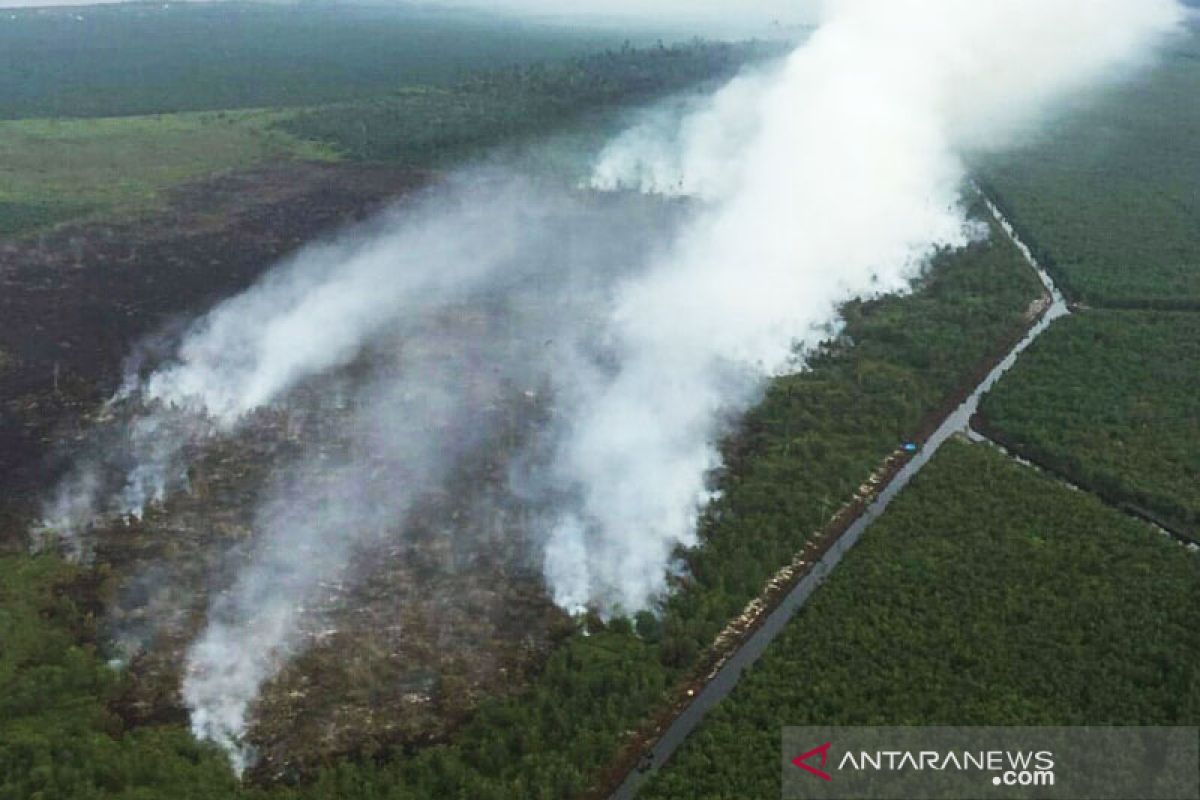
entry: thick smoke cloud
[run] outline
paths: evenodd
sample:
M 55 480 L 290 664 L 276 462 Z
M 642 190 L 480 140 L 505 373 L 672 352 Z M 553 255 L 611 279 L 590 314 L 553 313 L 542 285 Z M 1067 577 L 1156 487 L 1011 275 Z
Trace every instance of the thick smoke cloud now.
M 709 98 L 677 100 L 651 111 L 598 155 L 589 184 L 599 195 L 559 189 L 505 172 L 467 173 L 380 223 L 380 233 L 311 249 L 195 323 L 163 366 L 133 378 L 116 404 L 137 413 L 120 464 L 125 474 L 114 497 L 98 463 L 79 470 L 46 516 L 60 529 L 79 529 L 97 511 L 128 513 L 182 486 L 186 455 L 199 442 L 236 433 L 249 413 L 285 399 L 293 389 L 367 358 L 374 374 L 358 391 L 344 459 L 303 461 L 288 469 L 260 508 L 256 544 L 245 569 L 211 607 L 208 627 L 192 648 L 184 690 L 197 732 L 239 752 L 249 708 L 261 686 L 299 646 L 303 606 L 319 582 L 343 570 L 356 549 L 397 534 L 412 506 L 487 443 L 498 408 L 533 396 L 549 415 L 511 461 L 509 490 L 538 522 L 530 537 L 555 602 L 572 611 L 591 606 L 608 613 L 653 607 L 665 592 L 676 549 L 696 544 L 695 523 L 727 424 L 755 400 L 768 376 L 801 367 L 801 354 L 836 325 L 838 305 L 851 297 L 904 290 L 936 247 L 960 245 L 975 234 L 961 207 L 966 152 L 1003 146 L 1055 98 L 1135 62 L 1182 17 L 1173 0 L 1095 0 L 1083 15 L 1074 0 L 828 0 L 817 32 L 783 63 L 737 79 Z M 688 197 L 682 204 L 648 202 L 641 194 Z
M 507 173 L 465 174 L 402 210 L 389 231 L 364 248 L 351 242 L 335 244 L 306 255 L 244 295 L 224 303 L 194 327 L 178 351 L 178 363 L 155 373 L 134 392 L 153 408 L 182 408 L 214 420 L 217 431 L 235 430 L 248 411 L 286 395 L 289 386 L 347 362 L 367 348 L 371 377 L 353 392 L 353 409 L 343 426 L 349 442 L 343 457 L 331 461 L 323 451 L 289 469 L 259 509 L 256 547 L 232 587 L 212 604 L 207 628 L 191 649 L 183 690 L 196 734 L 227 746 L 239 768 L 250 762 L 253 752 L 241 742 L 250 706 L 261 687 L 299 646 L 303 632 L 317 622 L 304 614 L 322 584 L 342 581 L 354 554 L 400 538 L 412 508 L 447 485 L 456 469 L 487 457 L 480 452 L 513 437 L 567 371 L 600 369 L 593 358 L 574 353 L 576 347 L 597 344 L 613 284 L 635 270 L 678 220 L 678 209 L 633 199 L 592 197 Z M 561 501 L 535 471 L 515 481 L 530 513 Z M 536 441 L 522 452 L 526 469 L 540 458 Z M 311 314 L 314 302 L 333 316 Z
M 46 509 L 47 526 L 80 543 L 96 517 L 133 516 L 187 486 L 188 458 L 213 442 L 252 431 L 263 408 L 310 414 L 315 410 L 290 400 L 298 389 L 338 396 L 316 409 L 338 436 L 310 443 L 306 457 L 281 467 L 257 508 L 253 545 L 232 559 L 242 564 L 231 584 L 214 594 L 205 630 L 189 650 L 183 692 L 197 735 L 225 745 L 240 768 L 254 757 L 242 739 L 256 694 L 323 621 L 312 614 L 323 585 L 353 581 L 350 566 L 355 557 L 403 540 L 410 513 L 435 496 L 464 490 L 454 475 L 508 447 L 513 476 L 510 499 L 538 518 L 565 499 L 545 474 L 546 450 L 559 424 L 545 416 L 548 404 L 568 415 L 567 394 L 555 403 L 556 388 L 604 378 L 604 327 L 616 283 L 637 274 L 678 227 L 685 206 L 632 194 L 599 194 L 491 168 L 465 171 L 404 204 L 372 227 L 305 251 L 276 269 L 253 288 L 220 304 L 185 330 L 164 364 L 142 375 L 148 356 L 132 359 L 126 385 L 108 406 L 125 435 L 108 435 L 93 457 L 80 464 Z M 529 546 L 538 552 L 545 536 L 531 529 Z M 527 428 L 536 419 L 545 430 L 532 436 Z
M 902 289 L 934 247 L 960 245 L 969 234 L 957 197 L 965 175 L 961 154 L 967 149 L 999 145 L 1053 97 L 1142 55 L 1147 44 L 1177 23 L 1180 11 L 1173 2 L 1104 1 L 1083 17 L 1073 3 L 1032 0 L 997 2 L 830 0 L 823 26 L 774 73 L 733 81 L 705 107 L 675 122 L 660 113 L 612 143 L 596 168 L 595 185 L 700 196 L 711 204 L 679 238 L 670 254 L 621 294 L 611 323 L 622 365 L 616 377 L 584 401 L 557 466 L 579 481 L 583 507 L 559 521 L 547 552 L 547 573 L 558 601 L 570 607 L 598 601 L 611 607 L 639 608 L 663 589 L 663 565 L 674 546 L 695 544 L 694 519 L 704 493 L 704 471 L 716 463 L 715 441 L 723 410 L 742 407 L 753 392 L 737 375 L 767 375 L 791 368 L 793 347 L 812 344 L 838 303 L 852 295 Z

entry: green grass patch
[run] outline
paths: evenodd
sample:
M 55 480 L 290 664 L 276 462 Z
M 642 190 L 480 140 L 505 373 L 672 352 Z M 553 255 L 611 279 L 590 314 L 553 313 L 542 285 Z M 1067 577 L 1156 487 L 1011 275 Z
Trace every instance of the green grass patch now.
M 1187 35 L 1173 43 L 1157 65 L 1098 96 L 1079 97 L 1029 146 L 988 163 L 984 170 L 990 190 L 1072 299 L 1096 306 L 1200 309 L 1200 112 L 1200 28 L 1193 27 Z
M 222 171 L 249 167 L 266 160 L 287 158 L 329 160 L 337 156 L 325 146 L 300 140 L 277 127 L 290 112 L 236 111 L 82 120 L 38 119 L 0 122 L 0 234 L 14 235 L 88 213 L 108 218 L 146 211 L 162 205 L 165 189 Z
M 0 237 L 16 235 L 51 226 L 60 222 L 86 215 L 91 208 L 87 206 L 72 205 L 69 201 L 63 200 L 59 202 L 16 202 L 0 200 Z
M 781 728 L 786 725 L 959 725 L 1128 724 L 1194 725 L 1200 722 L 1200 558 L 1147 527 L 985 446 L 950 441 L 894 503 L 742 681 L 641 794 L 645 798 L 776 798 L 780 791 L 779 753 Z
M 279 159 L 334 160 L 344 157 L 392 162 L 423 168 L 446 166 L 489 148 L 552 134 L 588 115 L 602 115 L 707 81 L 730 77 L 745 64 L 781 52 L 777 45 L 696 43 L 676 48 L 628 49 L 556 64 L 481 73 L 454 87 L 415 86 L 375 99 L 300 109 L 220 111 L 89 119 L 36 119 L 0 121 L 0 236 L 24 235 L 63 221 L 85 217 L 112 220 L 160 208 L 170 188 L 218 173 Z
M 981 405 L 988 426 L 1005 444 L 1117 503 L 1132 503 L 1200 536 L 1200 314 L 1094 310 L 1061 321 L 1037 341 Z

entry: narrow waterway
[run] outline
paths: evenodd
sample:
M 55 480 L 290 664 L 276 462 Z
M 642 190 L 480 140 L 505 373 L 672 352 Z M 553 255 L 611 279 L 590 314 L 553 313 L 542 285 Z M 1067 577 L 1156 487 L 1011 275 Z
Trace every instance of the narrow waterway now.
M 632 800 L 645 780 L 668 760 L 703 719 L 705 715 L 733 690 L 745 668 L 757 661 L 765 650 L 872 523 L 880 517 L 892 501 L 933 456 L 943 443 L 957 433 L 971 435 L 970 422 L 982 398 L 1014 364 L 1024 350 L 1056 320 L 1070 313 L 1067 303 L 1050 276 L 1037 261 L 1029 247 L 1020 240 L 1011 224 L 993 203 L 986 201 L 989 211 L 1040 278 L 1050 298 L 1050 305 L 1041 317 L 959 406 L 945 418 L 916 455 L 887 483 L 874 500 L 755 630 L 747 637 L 667 728 L 650 750 L 650 756 L 628 775 L 612 796 L 613 800 Z

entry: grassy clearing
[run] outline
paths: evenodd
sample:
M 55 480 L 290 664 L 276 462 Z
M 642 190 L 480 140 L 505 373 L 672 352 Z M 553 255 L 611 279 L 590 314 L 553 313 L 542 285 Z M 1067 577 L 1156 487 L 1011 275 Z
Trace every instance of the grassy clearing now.
M 1131 502 L 1178 526 L 1200 533 L 1200 314 L 1125 311 L 1093 311 L 1063 320 L 1038 341 L 982 404 L 982 411 L 990 429 L 1009 446 L 1117 503 Z
M 1200 558 L 1143 525 L 987 447 L 951 441 L 903 493 L 737 687 L 643 792 L 644 798 L 778 798 L 780 727 L 810 724 L 882 725 L 1195 724 L 1200 720 Z
M 164 191 L 178 184 L 226 170 L 249 167 L 266 160 L 291 158 L 325 160 L 337 158 L 329 148 L 298 139 L 277 127 L 290 112 L 238 111 L 81 120 L 38 119 L 0 122 L 0 233 L 21 233 L 82 214 L 120 216 L 152 209 L 162 204 Z
M 552 65 L 481 73 L 457 87 L 413 86 L 378 98 L 309 108 L 204 112 L 90 119 L 39 119 L 0 121 L 0 236 L 29 233 L 62 221 L 88 216 L 108 220 L 161 207 L 166 190 L 191 180 L 278 159 L 333 160 L 343 157 L 396 163 L 418 168 L 445 166 L 497 146 L 553 134 L 588 114 L 611 112 L 707 81 L 732 76 L 743 64 L 781 52 L 777 46 L 761 44 L 736 45 L 695 43 L 677 48 L 629 49 Z
M 984 165 L 987 182 L 999 201 L 1073 299 L 1102 306 L 1200 309 L 1200 124 L 1200 28 L 1196 28 L 1173 44 L 1157 65 L 1096 97 L 1079 98 L 1030 146 Z

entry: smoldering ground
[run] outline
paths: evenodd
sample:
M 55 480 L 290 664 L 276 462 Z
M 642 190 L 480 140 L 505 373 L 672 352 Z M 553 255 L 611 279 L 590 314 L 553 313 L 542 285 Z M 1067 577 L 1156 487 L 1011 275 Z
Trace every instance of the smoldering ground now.
M 334 376 L 353 374 L 330 448 L 309 442 L 267 479 L 248 526 L 255 532 L 241 563 L 207 608 L 205 627 L 190 647 L 183 690 L 197 734 L 224 743 L 242 764 L 253 755 L 242 742 L 252 704 L 263 684 L 302 647 L 311 604 L 321 584 L 339 581 L 355 555 L 399 537 L 437 497 L 464 490 L 459 477 L 475 463 L 494 465 L 485 498 L 506 520 L 493 527 L 476 521 L 469 531 L 499 531 L 480 547 L 510 541 L 542 575 L 551 598 L 568 611 L 593 606 L 608 614 L 647 608 L 663 595 L 677 549 L 697 544 L 695 522 L 727 423 L 752 403 L 768 376 L 799 367 L 796 354 L 823 337 L 847 298 L 906 289 L 935 248 L 960 246 L 974 234 L 960 203 L 966 152 L 1004 146 L 1055 99 L 1139 61 L 1182 17 L 1172 0 L 1098 0 L 1085 16 L 1070 0 L 998 0 L 966 4 L 950 0 L 829 0 L 821 27 L 780 66 L 733 82 L 704 102 L 650 117 L 613 141 L 599 159 L 591 184 L 618 194 L 575 193 L 504 170 L 461 175 L 383 222 L 376 233 L 311 249 L 195 322 L 164 362 L 135 377 L 113 405 L 125 437 L 115 453 L 93 456 L 47 514 L 58 530 L 84 529 L 97 512 L 123 516 L 185 492 L 196 452 L 244 431 L 249 420 Z M 641 192 L 690 196 L 686 207 L 644 197 Z
M 109 559 L 129 532 L 169 538 L 194 527 L 212 528 L 206 553 L 193 558 L 146 559 L 149 571 L 134 586 L 118 632 L 131 652 L 147 646 L 168 626 L 192 630 L 199 614 L 206 624 L 188 651 L 183 693 L 198 734 L 223 743 L 245 764 L 251 752 L 241 744 L 251 706 L 263 684 L 340 611 L 327 605 L 327 586 L 359 583 L 380 560 L 399 559 L 443 573 L 509 571 L 517 584 L 540 582 L 540 519 L 571 491 L 543 477 L 566 405 L 562 387 L 611 371 L 603 327 L 615 289 L 659 251 L 685 218 L 687 204 L 634 194 L 599 194 L 488 168 L 462 172 L 371 225 L 297 256 L 250 291 L 218 306 L 163 347 L 161 341 L 132 358 L 127 382 L 105 411 L 92 446 L 46 509 L 47 524 L 84 550 L 98 546 Z M 205 608 L 174 588 L 210 588 Z M 173 543 L 194 557 L 198 543 Z

